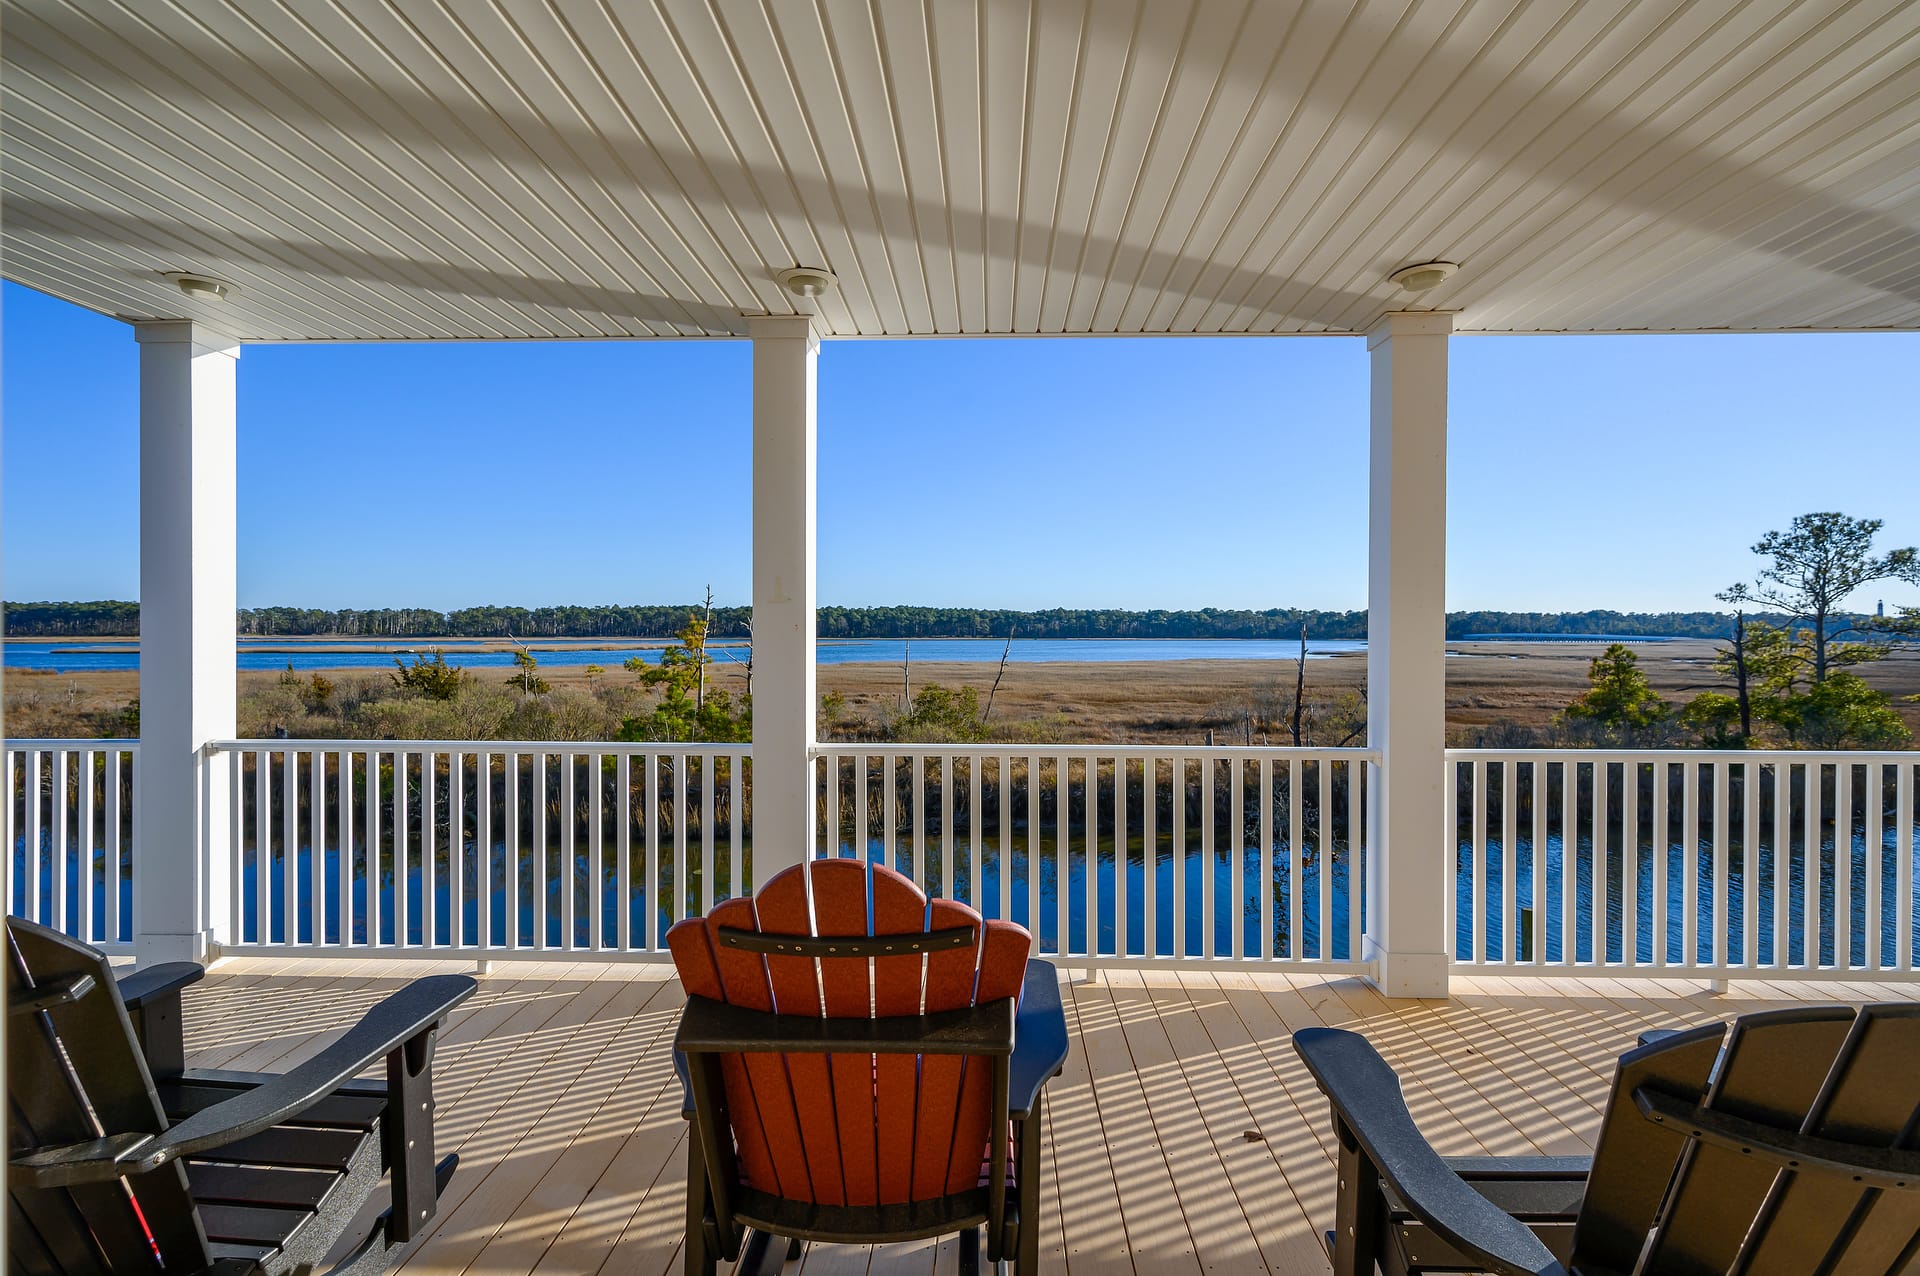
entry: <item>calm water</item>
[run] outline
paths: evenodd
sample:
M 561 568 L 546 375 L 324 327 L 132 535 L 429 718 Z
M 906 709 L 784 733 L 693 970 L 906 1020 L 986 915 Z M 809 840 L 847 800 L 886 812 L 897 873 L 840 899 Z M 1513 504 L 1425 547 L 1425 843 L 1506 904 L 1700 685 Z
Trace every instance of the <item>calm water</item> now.
M 1559 837 L 1546 843 L 1547 959 L 1557 962 L 1570 941 L 1577 961 L 1591 960 L 1594 935 L 1594 873 L 1590 841 L 1580 838 L 1573 857 L 1576 910 L 1570 935 L 1556 912 L 1567 862 Z M 1603 932 L 1608 961 L 1622 960 L 1625 917 L 1632 911 L 1638 960 L 1653 960 L 1653 856 L 1642 851 L 1630 889 L 1616 851 L 1608 856 Z M 1871 856 L 1863 834 L 1853 835 L 1850 858 L 1853 964 L 1865 962 L 1866 883 L 1877 868 L 1886 901 L 1877 942 L 1883 964 L 1895 959 L 1895 832 L 1889 828 L 1878 856 Z M 1503 853 L 1497 841 L 1489 843 L 1486 908 L 1474 908 L 1470 845 L 1463 841 L 1457 858 L 1457 952 L 1469 954 L 1475 925 L 1488 928 L 1487 956 L 1503 957 L 1506 927 L 1501 912 Z M 1009 862 L 1012 919 L 1039 931 L 1044 949 L 1057 949 L 1062 862 L 1050 837 L 1039 848 L 1041 914 L 1036 928 L 1029 916 L 1028 855 L 1017 849 Z M 495 941 L 507 934 L 505 847 L 494 844 L 481 890 L 475 846 L 466 846 L 460 934 L 473 943 L 483 906 Z M 613 936 L 623 895 L 634 935 L 640 935 L 650 906 L 645 883 L 623 892 L 609 871 L 594 892 L 583 856 L 575 867 L 576 947 L 587 944 L 590 895 L 597 895 L 605 935 Z M 1076 836 L 1064 861 L 1068 948 L 1085 952 L 1087 854 Z M 1099 952 L 1114 954 L 1114 844 L 1102 837 L 1093 858 L 1098 900 L 1095 924 Z M 1158 955 L 1172 955 L 1175 858 L 1164 840 L 1155 859 L 1156 915 L 1151 944 Z M 1834 842 L 1828 838 L 1816 853 L 1819 961 L 1834 962 Z M 1320 858 L 1311 845 L 1303 848 L 1301 954 L 1321 956 Z M 1331 857 L 1331 959 L 1348 960 L 1349 866 L 1345 846 L 1335 845 Z M 1128 952 L 1143 955 L 1146 858 L 1137 836 L 1127 848 Z M 1786 849 L 1789 890 L 1788 958 L 1804 961 L 1803 883 L 1809 873 L 1803 848 L 1797 842 Z M 1677 959 L 1683 950 L 1683 844 L 1667 846 L 1669 889 L 1664 954 Z M 1756 946 L 1761 964 L 1774 962 L 1773 848 L 1761 845 Z M 1201 854 L 1191 850 L 1185 859 L 1187 952 L 1198 956 L 1204 931 Z M 1232 858 L 1216 854 L 1214 932 L 1219 951 L 1228 951 L 1234 924 Z M 1728 960 L 1745 961 L 1742 923 L 1746 885 L 1736 853 L 1728 877 Z M 1258 949 L 1258 853 L 1249 850 L 1243 866 L 1242 950 Z M 1710 961 L 1714 928 L 1710 852 L 1701 849 L 1697 960 Z M 323 851 L 323 935 L 337 943 L 340 917 L 338 849 Z M 1270 907 L 1275 953 L 1295 953 L 1288 930 L 1285 853 L 1280 848 Z M 312 848 L 301 846 L 295 863 L 301 942 L 311 942 Z M 996 847 L 983 846 L 981 908 L 988 917 L 1000 916 L 1001 865 Z M 270 862 L 268 932 L 274 942 L 285 942 L 283 859 Z M 519 943 L 533 943 L 533 863 L 524 852 L 519 861 Z M 422 940 L 423 884 L 416 865 L 402 881 L 409 943 Z M 444 853 L 435 873 L 435 940 L 451 942 L 452 905 Z M 365 942 L 367 887 L 364 858 L 356 854 L 350 900 L 353 938 Z M 553 854 L 547 893 L 547 945 L 562 944 L 559 858 Z M 393 943 L 395 882 L 384 868 L 377 886 L 383 942 Z M 240 884 L 246 937 L 259 935 L 254 869 L 248 862 Z M 1518 845 L 1516 895 L 1523 908 L 1532 895 L 1533 850 L 1524 842 Z M 78 928 L 78 861 L 69 859 L 67 927 Z M 95 918 L 104 919 L 104 888 L 97 855 L 91 885 Z M 51 922 L 51 871 L 42 858 L 41 920 Z M 954 895 L 971 899 L 968 864 L 956 864 Z M 722 896 L 731 890 L 723 838 L 716 885 Z M 15 841 L 14 882 L 25 878 L 25 842 Z M 930 883 L 938 883 L 938 837 L 929 837 Z M 912 858 L 903 835 L 894 866 L 911 873 Z M 131 917 L 130 885 L 122 884 L 121 916 Z M 877 840 L 866 849 L 876 862 L 884 852 Z M 663 894 L 673 892 L 670 870 L 659 885 Z
M 1295 640 L 1187 639 L 1015 640 L 1009 660 L 1022 663 L 1049 662 L 1183 661 L 1204 659 L 1293 660 L 1300 647 Z M 236 665 L 241 670 L 314 669 L 392 669 L 393 661 L 438 647 L 452 664 L 477 668 L 507 668 L 513 664 L 510 652 L 475 650 L 481 640 L 379 644 L 377 649 L 345 652 L 290 649 L 285 640 L 241 641 Z M 133 643 L 105 645 L 76 640 L 61 642 L 9 642 L 4 645 L 4 666 L 64 672 L 137 669 L 139 655 Z M 660 661 L 662 646 L 544 649 L 536 643 L 532 648 L 542 666 L 575 667 L 597 664 L 611 671 L 633 656 L 653 664 Z M 996 663 L 1006 648 L 1005 640 L 915 639 L 910 651 L 914 662 Z M 907 655 L 907 643 L 896 639 L 820 641 L 817 664 L 901 663 Z M 1365 650 L 1365 640 L 1309 640 L 1309 658 Z M 719 664 L 748 659 L 745 644 L 715 642 L 708 646 Z

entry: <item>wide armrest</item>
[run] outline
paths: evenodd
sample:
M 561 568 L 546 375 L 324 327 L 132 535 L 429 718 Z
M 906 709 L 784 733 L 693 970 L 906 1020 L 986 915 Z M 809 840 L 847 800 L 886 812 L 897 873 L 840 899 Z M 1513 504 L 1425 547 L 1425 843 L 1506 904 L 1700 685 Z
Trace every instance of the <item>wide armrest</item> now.
M 825 1018 L 758 1011 L 691 995 L 686 1001 L 674 1046 L 682 1054 L 743 1053 L 801 1053 L 1010 1055 L 1013 1049 L 1014 1012 L 1012 998 L 923 1015 L 870 1018 Z
M 1014 1119 L 1022 1119 L 1030 1113 L 1043 1086 L 1062 1069 L 1069 1049 L 1068 1033 L 1057 974 L 1051 962 L 1030 958 L 1015 1023 L 1015 1045 L 1009 1073 L 1009 1112 Z
M 139 1010 L 147 1002 L 161 995 L 175 993 L 187 986 L 200 981 L 205 975 L 205 968 L 193 962 L 172 962 L 137 969 L 116 978 L 116 984 L 124 1003 L 129 1011 Z
M 271 1127 L 307 1108 L 382 1058 L 435 1025 L 478 988 L 474 978 L 462 975 L 443 975 L 417 979 L 372 1008 L 341 1038 L 295 1069 L 196 1113 L 159 1135 L 123 1134 L 87 1143 L 47 1148 L 12 1161 L 10 1178 L 44 1187 L 103 1181 L 149 1171 L 177 1158 L 225 1145 Z
M 1364 1037 L 1341 1029 L 1311 1028 L 1294 1032 L 1293 1045 L 1361 1150 L 1409 1210 L 1436 1233 L 1501 1276 L 1564 1276 L 1564 1268 L 1527 1226 L 1495 1206 L 1450 1168 L 1419 1131 L 1407 1109 L 1397 1076 Z

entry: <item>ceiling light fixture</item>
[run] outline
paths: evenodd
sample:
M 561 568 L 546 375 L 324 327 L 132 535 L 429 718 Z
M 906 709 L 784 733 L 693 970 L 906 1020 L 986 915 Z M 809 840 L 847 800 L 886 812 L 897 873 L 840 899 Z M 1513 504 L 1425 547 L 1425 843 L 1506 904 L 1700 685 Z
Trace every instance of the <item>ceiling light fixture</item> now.
M 183 293 L 197 300 L 218 302 L 224 299 L 234 290 L 234 286 L 217 278 L 185 272 L 172 272 L 167 275 Z
M 816 298 L 832 290 L 838 284 L 834 273 L 823 268 L 809 267 L 794 267 L 778 271 L 775 278 L 787 291 L 797 297 Z
M 1431 261 L 1405 266 L 1391 273 L 1387 279 L 1405 291 L 1415 293 L 1428 291 L 1444 282 L 1459 269 L 1456 263 L 1444 261 Z

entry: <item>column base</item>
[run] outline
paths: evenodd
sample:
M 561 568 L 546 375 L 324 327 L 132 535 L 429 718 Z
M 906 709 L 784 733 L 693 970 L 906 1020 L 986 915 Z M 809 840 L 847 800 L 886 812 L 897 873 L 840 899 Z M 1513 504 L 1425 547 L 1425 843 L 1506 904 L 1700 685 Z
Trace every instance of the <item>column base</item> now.
M 139 933 L 134 936 L 134 952 L 137 967 L 144 967 L 170 962 L 191 962 L 205 966 L 210 964 L 220 956 L 219 945 L 212 930 L 182 934 L 161 934 Z
M 1386 997 L 1440 999 L 1449 997 L 1451 958 L 1445 953 L 1424 953 L 1392 952 L 1378 947 L 1370 936 L 1364 941 L 1364 956 L 1373 969 L 1367 980 Z

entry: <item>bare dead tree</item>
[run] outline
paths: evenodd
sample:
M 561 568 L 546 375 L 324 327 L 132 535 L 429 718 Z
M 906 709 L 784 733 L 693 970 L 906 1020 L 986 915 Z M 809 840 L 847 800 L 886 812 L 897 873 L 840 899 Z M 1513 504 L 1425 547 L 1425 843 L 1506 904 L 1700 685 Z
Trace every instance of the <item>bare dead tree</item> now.
M 911 650 L 911 639 L 904 639 L 903 667 L 903 693 L 901 705 L 901 712 L 906 713 L 911 703 L 910 680 Z
M 1303 619 L 1300 629 L 1300 643 L 1297 667 L 1296 685 L 1291 718 L 1291 738 L 1294 747 L 1302 747 L 1302 719 L 1304 704 L 1305 664 L 1307 656 L 1307 625 Z
M 1014 629 L 1010 628 L 1008 636 L 994 681 L 990 689 L 989 696 L 981 716 L 981 722 L 984 727 L 990 715 L 995 695 L 1003 677 L 1010 657 L 1011 645 L 1014 638 Z

